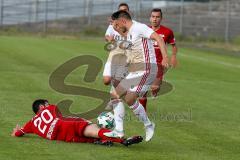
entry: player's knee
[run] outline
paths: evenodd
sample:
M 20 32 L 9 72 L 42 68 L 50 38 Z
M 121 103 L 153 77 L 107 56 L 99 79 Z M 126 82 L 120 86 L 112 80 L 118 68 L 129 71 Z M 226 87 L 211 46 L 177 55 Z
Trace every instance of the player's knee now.
M 104 78 L 103 76 L 103 82 L 105 85 L 109 85 L 111 82 L 111 77 L 109 77 L 105 76 Z
M 88 137 L 92 137 L 97 138 L 98 137 L 98 133 L 99 129 L 97 125 L 95 124 L 91 124 L 89 125 L 85 128 L 84 133 L 83 131 L 84 136 Z
M 127 97 L 126 95 L 125 100 L 125 102 L 130 106 L 131 106 L 135 103 L 136 99 L 131 97 Z
M 137 94 L 132 92 L 128 92 L 125 97 L 125 102 L 130 106 L 132 106 L 136 101 L 138 97 L 138 95 Z

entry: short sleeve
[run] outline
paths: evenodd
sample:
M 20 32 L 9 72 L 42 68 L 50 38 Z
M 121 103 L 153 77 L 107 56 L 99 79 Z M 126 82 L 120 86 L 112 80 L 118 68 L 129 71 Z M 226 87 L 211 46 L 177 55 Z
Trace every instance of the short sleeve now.
M 167 43 L 170 44 L 175 44 L 176 42 L 175 43 L 175 38 L 172 30 L 170 30 L 169 33 L 169 37 Z
M 114 34 L 114 30 L 112 25 L 109 25 L 106 31 L 105 36 L 115 35 Z
M 141 34 L 143 38 L 147 38 L 150 39 L 150 37 L 152 34 L 153 33 L 154 33 L 153 29 L 149 28 L 147 25 L 143 24 L 139 25 L 139 28 L 141 32 Z

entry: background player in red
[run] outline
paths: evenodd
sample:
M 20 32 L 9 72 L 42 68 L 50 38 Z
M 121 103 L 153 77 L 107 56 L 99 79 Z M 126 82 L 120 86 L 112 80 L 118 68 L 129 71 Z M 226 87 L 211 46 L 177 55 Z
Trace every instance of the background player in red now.
M 172 47 L 172 53 L 170 61 L 170 65 L 173 67 L 176 67 L 177 63 L 177 57 L 176 59 L 177 52 L 177 48 L 174 35 L 172 30 L 162 25 L 161 26 L 162 16 L 162 12 L 160 8 L 154 8 L 153 10 L 152 8 L 150 19 L 151 26 L 150 27 L 158 34 L 163 38 L 166 44 L 170 44 Z M 157 93 L 160 89 L 160 86 L 162 82 L 164 71 L 164 69 L 162 65 L 161 66 L 162 60 L 162 55 L 160 50 L 156 42 L 154 42 L 154 46 L 156 55 L 156 58 L 158 66 L 157 83 L 155 83 L 159 85 L 159 87 L 153 95 L 157 95 Z M 139 99 L 139 101 L 144 107 L 146 111 L 147 98 L 145 95 L 143 98 Z
M 41 137 L 46 139 L 53 140 L 59 140 L 67 142 L 77 142 L 92 143 L 104 145 L 112 145 L 113 142 L 120 143 L 126 146 L 137 143 L 141 142 L 143 138 L 140 136 L 134 136 L 127 139 L 117 138 L 110 138 L 105 136 L 104 133 L 111 132 L 111 130 L 100 128 L 95 124 L 85 119 L 77 117 L 63 117 L 57 106 L 49 104 L 47 100 L 40 99 L 33 102 L 32 107 L 33 111 L 36 115 L 21 128 L 18 124 L 13 130 L 12 136 L 20 137 L 24 135 L 29 133 L 36 134 Z

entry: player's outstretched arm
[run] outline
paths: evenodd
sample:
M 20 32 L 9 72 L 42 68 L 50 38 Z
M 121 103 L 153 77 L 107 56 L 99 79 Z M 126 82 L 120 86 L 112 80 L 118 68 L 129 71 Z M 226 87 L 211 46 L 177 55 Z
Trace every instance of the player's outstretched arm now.
M 13 130 L 12 134 L 11 135 L 13 136 L 20 137 L 27 133 L 33 133 L 32 128 L 32 124 L 31 120 L 27 122 L 24 126 L 25 127 L 21 127 L 18 123 L 16 126 Z
M 163 57 L 162 64 L 164 67 L 168 68 L 169 64 L 168 63 L 168 57 L 167 50 L 164 40 L 155 32 L 151 34 L 150 38 L 156 41 L 159 47 Z
M 23 131 L 22 131 L 20 126 L 18 123 L 15 128 L 14 127 L 11 135 L 11 136 L 15 137 L 15 136 L 19 137 L 24 135 Z
M 167 50 L 164 40 L 155 32 L 151 34 L 150 38 L 156 41 L 161 51 L 163 58 L 162 63 L 163 67 L 168 68 L 169 66 Z M 158 91 L 159 93 L 161 82 L 162 82 L 161 79 L 159 79 L 156 77 L 151 87 L 152 93 L 152 94 L 154 97 L 157 96 Z
M 178 63 L 177 58 L 177 52 L 178 50 L 176 44 L 172 44 L 172 53 L 171 57 L 170 64 L 172 67 L 176 67 Z
M 105 38 L 106 41 L 109 42 L 113 42 L 114 41 L 114 37 L 111 35 L 106 35 Z
M 152 95 L 155 97 L 156 97 L 160 89 L 160 86 L 162 82 L 162 80 L 158 78 L 155 78 L 155 79 L 151 86 Z

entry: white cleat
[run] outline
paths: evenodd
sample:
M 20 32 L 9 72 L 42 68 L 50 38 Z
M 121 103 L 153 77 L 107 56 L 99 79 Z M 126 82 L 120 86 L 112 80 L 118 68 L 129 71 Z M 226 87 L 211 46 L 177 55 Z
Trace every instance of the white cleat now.
M 104 134 L 105 136 L 115 138 L 123 138 L 124 136 L 124 132 L 122 131 L 113 130 L 113 131 L 105 133 Z
M 146 136 L 145 141 L 147 142 L 151 140 L 154 134 L 155 124 L 153 121 L 151 124 L 145 127 L 146 132 Z

